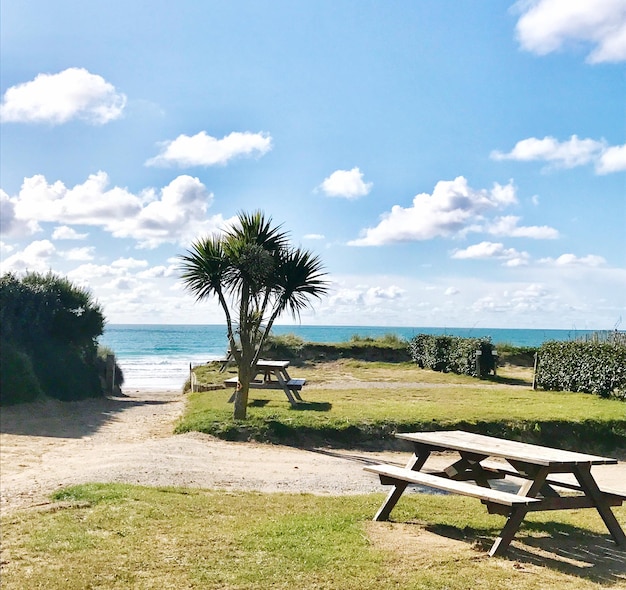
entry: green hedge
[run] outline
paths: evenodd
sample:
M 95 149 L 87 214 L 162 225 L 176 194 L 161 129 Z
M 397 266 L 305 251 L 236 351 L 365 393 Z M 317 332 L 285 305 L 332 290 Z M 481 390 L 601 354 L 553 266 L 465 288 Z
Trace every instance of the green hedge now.
M 425 334 L 419 334 L 409 341 L 409 350 L 412 360 L 422 368 L 429 368 L 436 371 L 445 372 L 450 372 L 478 377 L 484 377 L 495 371 L 497 363 L 493 345 L 489 339 L 467 338 L 448 336 L 437 336 Z M 480 351 L 478 367 L 476 360 L 477 351 Z
M 33 401 L 44 393 L 36 375 L 29 355 L 11 343 L 3 340 L 0 344 L 0 405 L 6 405 Z
M 536 376 L 536 386 L 549 390 L 562 390 L 597 394 L 602 397 L 615 397 L 626 400 L 626 344 L 618 342 L 610 343 L 605 342 L 551 341 L 543 344 L 539 350 L 539 361 Z

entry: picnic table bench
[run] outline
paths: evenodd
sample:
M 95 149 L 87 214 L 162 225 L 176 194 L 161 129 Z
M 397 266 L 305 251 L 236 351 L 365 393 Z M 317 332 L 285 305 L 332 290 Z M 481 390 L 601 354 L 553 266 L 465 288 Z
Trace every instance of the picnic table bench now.
M 258 360 L 256 367 L 256 372 L 249 384 L 250 389 L 274 389 L 283 390 L 290 403 L 294 406 L 299 401 L 303 401 L 299 393 L 306 383 L 306 379 L 300 378 L 291 378 L 287 370 L 290 361 L 275 360 Z M 224 380 L 225 386 L 238 388 L 239 384 L 238 376 Z M 234 393 L 229 402 L 234 401 Z M 262 374 L 261 378 L 257 377 Z
M 616 459 L 567 451 L 460 431 L 435 432 L 397 434 L 396 436 L 414 443 L 414 453 L 404 468 L 391 465 L 376 465 L 364 467 L 368 471 L 379 475 L 382 485 L 394 485 L 373 520 L 386 520 L 409 484 L 415 484 L 480 499 L 490 512 L 508 516 L 505 525 L 489 551 L 489 555 L 504 555 L 528 511 L 596 508 L 617 545 L 626 547 L 626 537 L 610 506 L 620 506 L 626 499 L 626 491 L 601 488 L 591 473 L 592 465 L 617 464 Z M 442 470 L 434 471 L 424 468 L 431 451 L 456 451 L 461 457 Z M 491 488 L 491 481 L 503 479 L 509 476 L 523 480 L 516 493 Z M 576 495 L 560 495 L 559 488 L 580 493 Z

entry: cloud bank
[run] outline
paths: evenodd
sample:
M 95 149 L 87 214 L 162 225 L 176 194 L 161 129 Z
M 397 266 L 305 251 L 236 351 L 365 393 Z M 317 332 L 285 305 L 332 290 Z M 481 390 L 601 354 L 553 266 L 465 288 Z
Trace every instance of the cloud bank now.
M 156 166 L 160 167 L 177 166 L 183 168 L 199 166 L 203 167 L 227 164 L 231 160 L 238 157 L 262 156 L 272 149 L 272 137 L 267 133 L 233 132 L 221 139 L 210 136 L 204 130 L 193 136 L 179 135 L 176 139 L 161 143 L 161 154 L 146 161 L 146 166 Z
M 31 81 L 11 87 L 5 92 L 0 109 L 0 118 L 2 122 L 25 123 L 46 123 L 54 125 L 60 125 L 75 119 L 79 119 L 95 125 L 102 125 L 121 117 L 126 104 L 126 96 L 116 91 L 115 87 L 100 76 L 92 73 L 83 68 L 69 68 L 57 74 L 39 74 Z
M 609 147 L 604 140 L 579 139 L 577 135 L 572 135 L 569 140 L 561 142 L 551 136 L 547 136 L 542 139 L 533 137 L 518 141 L 512 150 L 506 153 L 496 150 L 491 153 L 491 158 L 495 160 L 509 160 L 526 162 L 535 161 L 544 161 L 559 167 L 568 169 L 592 163 L 594 164 L 596 173 L 605 174 L 626 170 L 626 145 Z
M 341 197 L 352 200 L 367 195 L 371 190 L 373 183 L 363 181 L 363 174 L 357 166 L 350 170 L 337 170 L 323 181 L 319 188 L 322 192 L 328 196 L 335 197 Z
M 3 233 L 10 235 L 29 235 L 41 230 L 40 223 L 55 223 L 64 226 L 55 230 L 58 239 L 75 239 L 83 236 L 68 226 L 93 226 L 98 227 L 118 238 L 129 238 L 135 240 L 140 247 L 153 248 L 164 243 L 186 244 L 199 235 L 218 231 L 227 222 L 219 215 L 208 217 L 207 212 L 213 200 L 213 196 L 197 178 L 185 175 L 180 175 L 160 190 L 148 188 L 136 195 L 124 188 L 110 187 L 108 175 L 102 171 L 90 176 L 84 183 L 68 188 L 60 180 L 50 184 L 42 174 L 26 178 L 18 194 L 12 198 L 0 191 L 3 216 Z
M 593 48 L 586 58 L 588 62 L 594 64 L 606 62 L 618 63 L 626 60 L 626 3 L 622 0 L 522 0 L 515 5 L 523 12 L 516 26 L 517 37 L 522 48 L 538 55 L 545 55 L 567 46 L 583 44 Z
M 469 232 L 480 232 L 517 237 L 544 238 L 554 238 L 559 234 L 555 229 L 547 227 L 529 227 L 517 226 L 518 217 L 508 216 L 488 219 L 487 215 L 517 203 L 515 188 L 511 182 L 506 185 L 495 184 L 491 190 L 476 190 L 471 188 L 464 177 L 460 176 L 451 181 L 441 181 L 437 183 L 432 194 L 421 193 L 414 197 L 412 205 L 406 208 L 399 205 L 393 206 L 390 212 L 384 213 L 378 225 L 364 230 L 359 238 L 348 243 L 353 246 L 377 246 L 388 244 L 432 239 L 438 237 L 448 237 L 461 236 Z

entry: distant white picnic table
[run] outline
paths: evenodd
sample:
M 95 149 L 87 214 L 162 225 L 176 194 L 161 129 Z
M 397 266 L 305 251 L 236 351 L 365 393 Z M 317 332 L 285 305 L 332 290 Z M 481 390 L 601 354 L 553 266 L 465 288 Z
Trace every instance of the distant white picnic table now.
M 265 360 L 259 359 L 256 365 L 256 371 L 249 385 L 250 389 L 282 389 L 290 403 L 294 405 L 303 400 L 300 395 L 300 391 L 307 381 L 301 378 L 292 378 L 287 371 L 290 362 L 286 360 Z M 224 380 L 224 384 L 229 387 L 239 387 L 239 381 L 237 376 Z M 230 398 L 229 402 L 234 401 L 235 394 Z

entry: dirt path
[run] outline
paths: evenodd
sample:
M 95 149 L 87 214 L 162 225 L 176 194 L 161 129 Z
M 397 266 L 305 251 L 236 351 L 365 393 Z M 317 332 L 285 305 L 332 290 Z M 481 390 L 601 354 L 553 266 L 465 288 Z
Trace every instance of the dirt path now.
M 378 479 L 362 470 L 363 464 L 384 459 L 401 464 L 406 461 L 406 453 L 372 453 L 322 450 L 308 451 L 281 446 L 250 443 L 230 443 L 197 433 L 172 435 L 173 425 L 183 410 L 184 398 L 180 393 L 168 391 L 134 391 L 126 397 L 67 403 L 52 401 L 4 408 L 0 419 L 0 499 L 3 514 L 16 508 L 48 503 L 48 495 L 59 487 L 86 482 L 123 482 L 146 485 L 169 486 L 213 487 L 267 491 L 309 492 L 323 494 L 344 494 L 382 491 Z
M 269 492 L 281 491 L 326 494 L 352 494 L 384 491 L 377 478 L 361 469 L 367 463 L 389 462 L 403 465 L 408 457 L 408 453 L 390 452 L 339 451 L 326 449 L 302 450 L 289 447 L 251 443 L 230 443 L 197 433 L 172 435 L 174 423 L 183 411 L 184 397 L 176 391 L 133 391 L 123 397 L 67 403 L 53 401 L 3 408 L 0 419 L 0 505 L 3 514 L 17 508 L 46 504 L 51 492 L 60 487 L 84 482 L 121 482 L 145 485 L 242 489 Z M 626 488 L 626 464 L 620 463 L 621 468 L 598 469 L 595 475 L 613 487 Z

